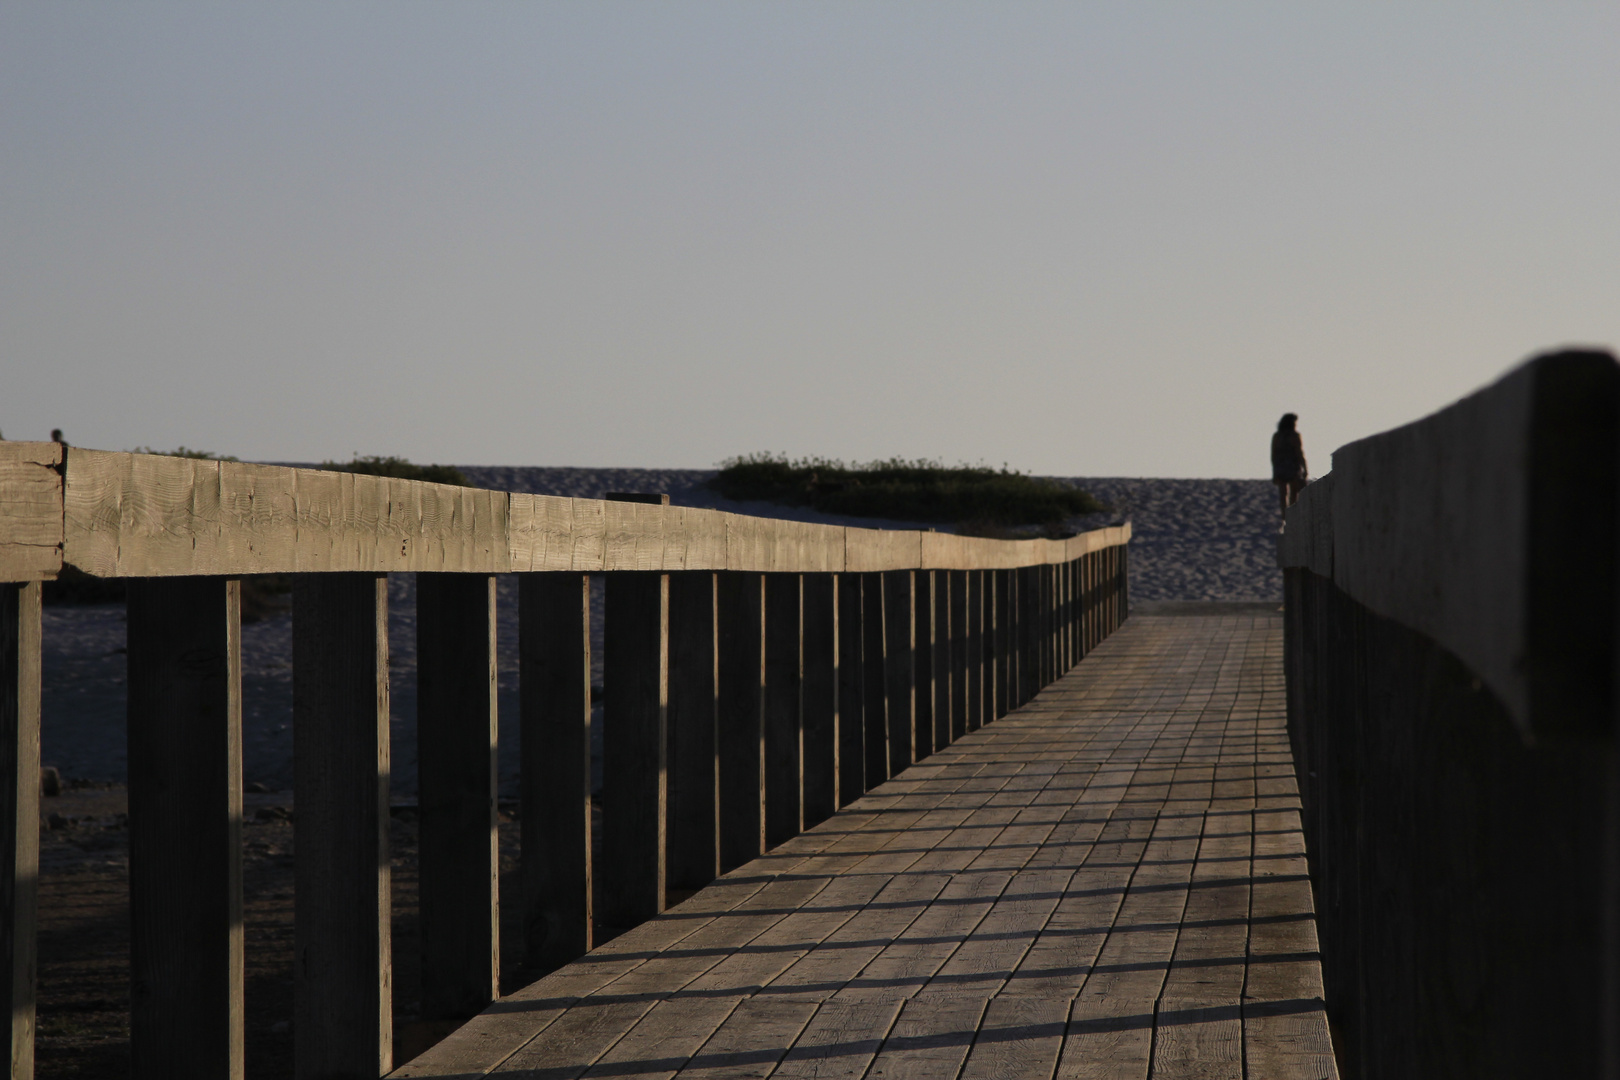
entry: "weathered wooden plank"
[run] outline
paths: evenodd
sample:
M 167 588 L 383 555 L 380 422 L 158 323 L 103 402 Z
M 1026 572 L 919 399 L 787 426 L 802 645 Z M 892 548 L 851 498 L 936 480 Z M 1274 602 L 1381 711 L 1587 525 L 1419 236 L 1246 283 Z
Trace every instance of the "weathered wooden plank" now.
M 590 950 L 593 939 L 591 840 L 590 577 L 576 573 L 536 573 L 519 575 L 519 655 L 520 671 L 521 805 L 524 954 L 528 967 L 548 971 Z
M 888 775 L 897 775 L 916 759 L 915 684 L 914 572 L 902 570 L 883 574 L 885 652 L 884 665 L 886 706 L 888 719 Z
M 616 1043 L 584 1073 L 585 1077 L 633 1077 L 654 1079 L 674 1077 L 685 1063 L 695 1054 L 738 1005 L 741 998 L 729 996 L 689 997 L 678 996 L 659 1001 Z
M 998 997 L 990 1000 L 980 1025 L 975 1042 L 960 1075 L 962 1079 L 1016 1077 L 1045 1077 L 1051 1075 L 1062 1047 L 1066 1026 L 1067 1001 L 1029 997 Z
M 913 571 L 912 605 L 913 609 L 912 655 L 913 677 L 913 718 L 912 743 L 915 760 L 921 760 L 935 751 L 934 728 L 936 681 L 934 665 L 935 656 L 936 606 L 936 574 L 929 570 Z
M 771 1077 L 783 1080 L 813 1080 L 819 1078 L 862 1076 L 882 1045 L 900 1008 L 899 1001 L 875 1007 L 865 1003 L 855 1004 L 823 1002 Z
M 508 564 L 513 572 L 567 571 L 573 569 L 574 525 L 573 500 L 566 497 L 548 496 L 525 493 L 511 493 L 508 497 Z
M 989 639 L 985 633 L 986 617 L 993 609 L 985 603 L 988 573 L 976 571 L 966 571 L 967 616 L 966 629 L 966 709 L 963 734 L 978 730 L 988 719 L 990 702 L 993 690 L 993 668 L 985 662 Z
M 671 888 L 696 889 L 710 883 L 719 873 L 718 667 L 717 580 L 713 572 L 691 571 L 670 575 L 670 643 L 668 884 Z
M 1279 554 L 1280 565 L 1309 569 L 1373 612 L 1424 634 L 1461 660 L 1503 703 L 1516 724 L 1527 734 L 1543 722 L 1551 729 L 1607 733 L 1613 713 L 1614 619 L 1591 603 L 1593 593 L 1612 597 L 1620 535 L 1620 461 L 1608 450 L 1620 435 L 1620 368 L 1608 352 L 1574 350 L 1535 357 L 1494 383 L 1421 420 L 1337 448 L 1331 482 L 1309 486 L 1289 515 Z
M 692 1040 L 715 1032 L 690 1062 L 693 1070 L 820 1069 L 848 1057 L 857 1067 L 871 1051 L 874 1032 L 908 993 L 912 995 L 868 1071 L 870 1075 L 954 1075 L 973 1048 L 970 1075 L 1051 1075 L 1070 997 L 1081 997 L 1058 1075 L 1147 1075 L 1157 1011 L 1169 1025 L 1205 1024 L 1194 987 L 1211 970 L 1225 982 L 1247 962 L 1252 986 L 1285 977 L 1287 964 L 1315 965 L 1297 953 L 1291 920 L 1278 920 L 1277 953 L 1229 953 L 1227 936 L 1246 933 L 1247 920 L 1229 901 L 1246 886 L 1251 834 L 1298 835 L 1297 817 L 1248 822 L 1258 741 L 1249 713 L 1277 712 L 1252 683 L 1275 659 L 1220 645 L 1207 631 L 1217 620 L 1147 619 L 1091 659 L 1082 673 L 990 729 L 977 732 L 860 798 L 838 815 L 510 1000 L 539 1035 L 523 1067 L 671 1075 L 686 1064 Z M 752 1042 L 733 1019 L 715 1028 L 719 1001 L 803 1006 L 847 1019 L 804 1028 L 787 1059 L 773 1067 L 787 1043 L 772 1026 Z M 556 1005 L 704 1001 L 677 1016 L 625 1009 L 616 1029 L 579 1039 L 587 1020 L 555 1033 Z M 1293 1054 L 1301 1040 L 1299 1000 L 1255 998 L 1257 1033 L 1272 1025 L 1264 1053 Z M 1297 814 L 1297 799 L 1280 774 L 1265 777 L 1267 798 L 1289 807 L 1254 814 Z M 515 1037 L 486 1012 L 478 1039 L 504 1055 Z M 489 1063 L 461 1057 L 456 1071 L 475 1075 Z M 1182 1058 L 1160 1049 L 1161 1068 L 1173 1072 Z M 1253 641 L 1276 633 L 1243 628 Z M 1286 1080 L 1314 1074 L 1265 1072 Z
M 838 805 L 843 808 L 866 792 L 865 669 L 863 574 L 845 573 L 836 575 L 837 664 L 838 762 L 839 772 Z
M 4 1027 L 3 1055 L 12 1080 L 31 1080 L 34 1074 L 40 790 L 41 585 L 37 583 L 0 583 L 0 830 L 5 839 L 0 860 L 0 995 L 0 1015 L 10 1018 Z
M 740 866 L 765 850 L 764 823 L 764 749 L 765 611 L 763 574 L 727 573 L 719 576 L 719 732 L 721 865 L 725 868 Z
M 294 592 L 294 740 L 296 880 L 295 1075 L 302 1080 L 340 1075 L 369 1076 L 388 1072 L 392 1058 L 391 888 L 389 845 L 389 705 L 386 577 L 373 574 L 311 574 L 298 577 Z
M 0 517 L 0 582 L 36 580 L 55 577 L 60 571 L 62 562 L 64 506 L 62 477 L 60 471 L 64 446 L 54 442 L 0 442 L 0 505 L 5 511 Z
M 603 864 L 603 920 L 613 927 L 628 928 L 656 914 L 665 907 L 667 796 L 667 722 L 669 654 L 669 576 L 657 572 L 626 572 L 607 575 L 604 616 Z
M 505 493 L 348 473 L 76 449 L 67 455 L 64 480 L 55 473 L 62 447 L 49 444 L 9 444 L 0 462 L 0 484 L 10 508 L 0 538 L 0 572 L 24 577 L 54 574 L 60 558 L 90 573 L 112 576 L 257 573 L 427 571 L 497 573 L 512 571 L 701 570 L 801 573 L 1004 568 L 1051 562 L 1129 539 L 1129 526 L 1095 531 L 1067 541 L 997 541 L 912 531 L 855 529 L 727 514 L 701 509 Z
M 874 787 L 890 777 L 890 732 L 891 726 L 888 691 L 887 655 L 888 637 L 887 591 L 883 573 L 862 574 L 863 590 L 863 666 L 865 679 L 862 692 L 865 738 L 865 773 L 867 789 Z
M 695 1080 L 730 1080 L 768 1075 L 797 1039 L 817 1009 L 814 1004 L 796 1001 L 777 1001 L 766 998 L 750 998 L 741 1002 L 682 1072 L 681 1076 Z
M 949 673 L 948 687 L 949 709 L 940 728 L 943 745 L 949 745 L 967 733 L 969 675 L 968 670 L 969 647 L 968 626 L 969 601 L 968 596 L 970 571 L 951 571 L 948 575 L 949 602 L 943 620 L 947 629 L 946 640 L 942 648 L 946 654 Z
M 766 626 L 765 753 L 766 845 L 770 849 L 795 835 L 803 829 L 802 667 L 803 611 L 802 595 L 803 577 L 797 574 L 767 574 L 766 579 Z
M 850 528 L 845 531 L 845 559 L 843 569 L 851 573 L 872 573 L 915 568 L 921 564 L 922 533 L 903 531 Z
M 168 581 L 145 579 L 128 584 L 128 750 L 130 823 L 131 979 L 131 1066 L 134 1077 L 155 1077 L 182 1074 L 241 1077 L 244 1069 L 244 1005 L 241 870 L 241 710 L 240 581 L 221 578 L 187 577 Z
M 499 860 L 497 837 L 497 723 L 495 578 L 485 574 L 417 574 L 419 886 L 423 1019 L 471 1018 L 500 995 Z
M 993 685 L 992 708 L 988 720 L 999 720 L 1013 707 L 1016 697 L 1009 680 L 1017 671 L 1012 649 L 1014 639 L 1012 621 L 1016 608 L 1012 594 L 1012 584 L 1015 572 L 1010 570 L 987 573 L 990 586 L 988 598 L 992 605 L 991 613 L 988 619 L 990 634 L 989 648 L 993 656 Z
M 1304 855 L 1304 839 L 1297 810 L 1259 811 L 1254 818 L 1254 867 L 1243 1008 L 1244 1053 L 1252 1074 L 1287 1076 L 1338 1076 L 1325 1012 L 1312 891 Z
M 840 756 L 839 733 L 839 627 L 837 615 L 837 574 L 816 574 L 803 577 L 802 713 L 803 735 L 803 810 L 805 827 L 814 826 L 832 815 L 839 805 Z
M 966 997 L 956 998 L 936 997 L 906 1001 L 868 1075 L 882 1077 L 886 1080 L 934 1080 L 939 1077 L 956 1077 L 971 1047 L 988 1003 L 985 999 Z

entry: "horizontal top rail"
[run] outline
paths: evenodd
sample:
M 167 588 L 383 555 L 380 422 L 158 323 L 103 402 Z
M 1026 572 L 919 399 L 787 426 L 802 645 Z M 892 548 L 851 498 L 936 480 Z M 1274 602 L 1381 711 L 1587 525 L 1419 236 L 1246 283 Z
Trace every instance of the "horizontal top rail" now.
M 54 578 L 64 563 L 98 577 L 337 572 L 443 571 L 472 573 L 727 570 L 758 572 L 873 572 L 904 569 L 979 570 L 1062 563 L 1130 540 L 1129 522 L 1063 539 L 994 540 L 927 531 L 865 529 L 750 516 L 706 509 L 505 492 L 332 471 L 71 448 L 56 443 L 0 442 L 0 581 Z
M 1306 488 L 1288 514 L 1279 546 L 1279 566 L 1314 572 L 1372 611 L 1426 635 L 1464 662 L 1501 701 L 1524 733 L 1607 731 L 1612 723 L 1620 524 L 1620 372 L 1611 354 L 1593 351 L 1568 351 L 1535 357 L 1492 384 L 1423 419 L 1346 445 L 1333 453 L 1333 471 Z

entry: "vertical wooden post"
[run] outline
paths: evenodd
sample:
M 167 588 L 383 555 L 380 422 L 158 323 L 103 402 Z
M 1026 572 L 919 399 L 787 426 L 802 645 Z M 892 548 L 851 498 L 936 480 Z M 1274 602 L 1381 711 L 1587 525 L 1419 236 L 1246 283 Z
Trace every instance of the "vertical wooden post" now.
M 424 1019 L 471 1018 L 499 997 L 499 872 L 496 757 L 497 723 L 495 578 L 488 574 L 417 573 L 419 894 L 422 965 L 422 1014 Z
M 391 890 L 389 844 L 389 706 L 386 575 L 361 573 L 300 574 L 295 581 L 293 643 L 296 889 L 295 1074 L 299 1080 L 382 1075 L 392 1067 Z
M 524 955 L 527 966 L 538 972 L 551 970 L 589 951 L 593 943 L 591 839 L 591 672 L 590 583 L 588 575 L 568 573 L 527 573 L 519 575 L 521 802 Z
M 1010 676 L 1017 671 L 1011 651 L 1010 621 L 1014 610 L 1011 586 L 1015 572 L 1011 570 L 989 571 L 989 581 L 994 595 L 987 597 L 991 602 L 990 648 L 993 655 L 993 707 L 988 720 L 998 720 L 1009 711 L 1013 698 L 1009 683 Z
M 1064 671 L 1069 670 L 1077 662 L 1075 624 L 1075 563 L 1071 560 L 1062 564 L 1062 620 Z
M 1094 551 L 1085 556 L 1085 612 L 1087 612 L 1087 642 L 1084 649 L 1088 653 L 1097 647 L 1097 642 L 1103 640 L 1102 574 L 1098 573 L 1102 552 Z
M 1063 646 L 1063 563 L 1054 563 L 1047 566 L 1048 630 L 1048 650 L 1050 669 L 1050 682 L 1060 678 L 1065 670 Z
M 949 638 L 951 681 L 951 705 L 949 719 L 949 738 L 953 742 L 965 735 L 968 729 L 970 683 L 969 676 L 970 639 L 969 626 L 969 588 L 974 573 L 969 571 L 951 571 L 950 576 Z
M 669 754 L 668 833 L 669 887 L 684 889 L 700 889 L 719 874 L 719 834 L 717 742 L 718 698 L 717 582 L 715 573 L 691 571 L 670 575 L 670 669 L 668 749 Z
M 1103 579 L 1103 600 L 1104 634 L 1111 633 L 1115 627 L 1114 614 L 1115 579 L 1113 561 L 1113 548 L 1106 548 L 1101 551 Z
M 934 668 L 935 574 L 932 570 L 921 569 L 913 572 L 913 637 L 913 760 L 921 760 L 934 752 L 935 673 Z
M 838 754 L 838 806 L 847 805 L 865 792 L 866 739 L 864 721 L 863 575 L 856 573 L 836 574 Z
M 1080 559 L 1081 591 L 1081 605 L 1082 653 L 1087 655 L 1095 645 L 1095 601 L 1094 578 L 1095 553 L 1088 553 Z
M 766 848 L 774 847 L 800 832 L 803 826 L 803 786 L 801 697 L 802 677 L 802 574 L 766 574 L 765 625 L 766 629 L 765 758 Z
M 1063 576 L 1061 563 L 1047 565 L 1047 588 L 1046 593 L 1048 606 L 1047 619 L 1049 682 L 1054 681 L 1062 675 L 1065 669 L 1063 650 L 1063 617 L 1064 609 L 1062 595 Z
M 985 618 L 989 608 L 985 602 L 989 572 L 977 570 L 966 572 L 967 596 L 966 648 L 967 652 L 965 732 L 975 731 L 983 725 L 988 715 L 987 701 L 993 680 L 988 677 L 991 673 L 985 661 L 987 638 L 984 632 Z
M 665 906 L 669 576 L 658 572 L 618 571 L 606 575 L 604 622 L 604 701 L 603 782 L 604 921 L 617 929 L 628 929 L 660 913 Z
M 1119 613 L 1121 624 L 1128 619 L 1130 606 L 1129 601 L 1130 592 L 1129 577 L 1129 551 L 1128 544 L 1121 544 L 1116 548 L 1119 565 L 1118 569 L 1120 594 L 1119 599 Z
M 719 574 L 719 674 L 720 680 L 719 733 L 721 865 L 728 870 L 758 856 L 764 851 L 763 702 L 765 672 L 764 601 L 764 574 L 732 572 Z
M 933 571 L 934 593 L 932 604 L 933 748 L 936 752 L 949 746 L 953 740 L 951 724 L 953 706 L 953 687 L 955 675 L 953 664 L 952 637 L 953 574 L 949 571 Z
M 1033 639 L 1036 656 L 1031 691 L 1031 697 L 1052 681 L 1051 586 L 1051 568 L 1049 564 L 1042 564 L 1032 568 L 1031 576 L 1032 584 L 1036 592 L 1035 601 L 1036 616 Z
M 41 644 L 41 583 L 0 583 L 0 834 L 4 839 L 5 857 L 0 858 L 0 959 L 5 965 L 0 974 L 0 1008 L 6 1018 L 4 1050 L 11 1080 L 33 1080 L 36 1000 L 36 948 L 39 821 Z
M 802 654 L 803 674 L 802 693 L 803 741 L 803 826 L 811 827 L 831 816 L 839 805 L 840 756 L 839 735 L 839 629 L 837 615 L 837 574 L 804 574 L 802 595 L 803 641 Z
M 884 572 L 885 658 L 885 676 L 889 734 L 889 776 L 897 775 L 915 760 L 915 702 L 914 663 L 913 572 L 909 570 Z
M 241 805 L 240 581 L 221 577 L 131 578 L 128 584 L 128 758 L 130 829 L 131 993 L 131 1074 L 136 1077 L 243 1076 L 243 955 L 241 877 Z
M 869 791 L 890 777 L 890 726 L 887 687 L 887 625 L 885 576 L 881 573 L 863 574 L 864 714 L 866 787 Z
M 1040 612 L 1038 583 L 1040 567 L 1023 567 L 1018 572 L 1017 610 L 1019 679 L 1016 683 L 1019 705 L 1026 703 L 1034 696 L 1039 684 L 1039 644 Z

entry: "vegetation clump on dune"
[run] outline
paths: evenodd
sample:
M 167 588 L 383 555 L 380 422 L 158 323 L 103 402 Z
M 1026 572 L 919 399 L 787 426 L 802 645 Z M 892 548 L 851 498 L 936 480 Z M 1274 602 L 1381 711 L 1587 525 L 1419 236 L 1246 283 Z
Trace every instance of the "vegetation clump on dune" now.
M 470 482 L 457 467 L 445 465 L 417 465 L 400 456 L 356 455 L 351 462 L 343 463 L 328 461 L 322 463 L 322 469 L 462 486 L 472 486 Z
M 896 459 L 852 464 L 825 458 L 790 459 L 783 455 L 760 453 L 726 459 L 708 486 L 727 499 L 807 506 L 824 512 L 852 516 L 957 524 L 960 531 L 981 534 L 1019 526 L 1052 526 L 1077 515 L 1106 510 L 1106 506 L 1087 492 L 1050 479 L 1034 477 L 1005 468 L 966 465 L 946 466 L 937 461 Z

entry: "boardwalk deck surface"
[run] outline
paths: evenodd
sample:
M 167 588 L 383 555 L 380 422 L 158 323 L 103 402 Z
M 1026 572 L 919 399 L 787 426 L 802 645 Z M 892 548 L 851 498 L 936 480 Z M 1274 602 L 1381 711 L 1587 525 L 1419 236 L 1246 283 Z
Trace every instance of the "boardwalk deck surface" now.
M 1209 617 L 1135 616 L 1082 663 L 1024 707 L 907 770 L 823 824 L 722 878 L 680 905 L 495 1005 L 394 1076 L 661 1077 L 1082 1078 L 1301 1080 L 1336 1077 L 1322 1001 L 1313 912 L 1284 716 L 1281 619 L 1268 614 Z

